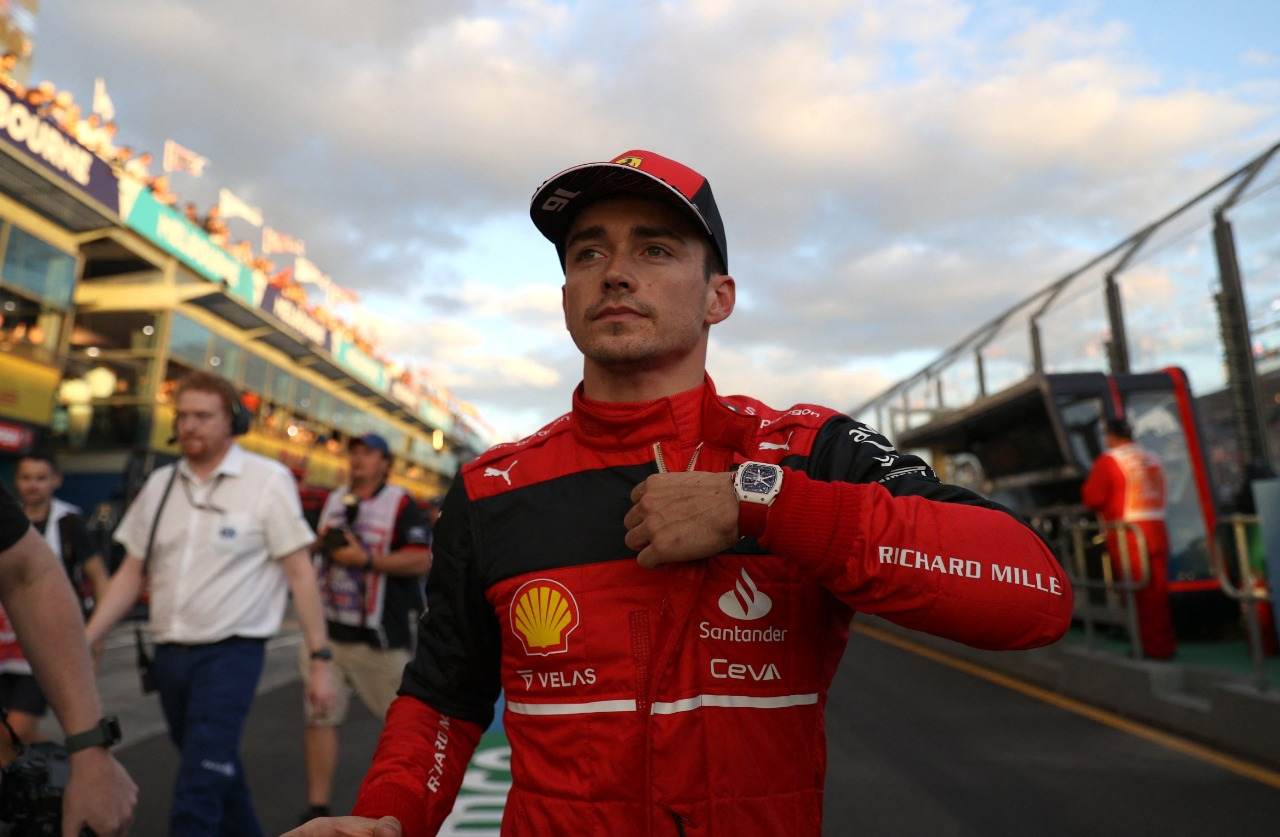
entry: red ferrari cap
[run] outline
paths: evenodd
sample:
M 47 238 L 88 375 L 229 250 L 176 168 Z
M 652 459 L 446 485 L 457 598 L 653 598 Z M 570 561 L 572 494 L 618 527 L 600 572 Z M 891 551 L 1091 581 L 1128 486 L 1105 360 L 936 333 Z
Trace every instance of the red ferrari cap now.
M 565 239 L 569 226 L 578 212 L 594 200 L 613 194 L 630 193 L 662 200 L 688 213 L 707 234 L 718 251 L 722 265 L 727 270 L 727 246 L 723 223 L 707 179 L 689 167 L 649 151 L 631 150 L 607 162 L 589 163 L 566 169 L 541 184 L 532 197 L 530 211 L 533 222 L 540 232 L 555 245 L 563 265 Z

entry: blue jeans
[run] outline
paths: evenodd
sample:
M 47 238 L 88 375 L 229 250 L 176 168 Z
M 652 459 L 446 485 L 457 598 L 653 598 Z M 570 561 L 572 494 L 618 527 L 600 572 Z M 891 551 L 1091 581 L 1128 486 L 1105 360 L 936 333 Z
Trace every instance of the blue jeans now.
M 170 834 L 174 837 L 196 837 L 200 835 L 259 837 L 263 834 L 254 811 L 238 752 L 243 731 L 265 660 L 265 641 L 233 639 L 214 644 L 193 646 L 163 644 L 157 645 L 152 669 L 171 738 L 181 754 L 170 813 Z

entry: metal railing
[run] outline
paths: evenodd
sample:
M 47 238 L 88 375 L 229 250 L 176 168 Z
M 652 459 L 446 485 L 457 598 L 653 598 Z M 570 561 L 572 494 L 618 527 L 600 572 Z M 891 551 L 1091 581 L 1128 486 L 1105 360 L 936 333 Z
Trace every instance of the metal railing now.
M 1139 626 L 1135 594 L 1150 584 L 1150 562 L 1145 534 L 1137 525 L 1121 521 L 1102 524 L 1082 519 L 1067 524 L 1072 543 L 1072 568 L 1067 572 L 1074 589 L 1101 589 L 1111 593 L 1119 593 L 1123 601 L 1124 622 L 1131 641 L 1132 655 L 1139 660 L 1145 657 Z M 1086 535 L 1095 545 L 1105 542 L 1111 530 L 1121 534 L 1113 539 L 1118 545 L 1121 579 L 1117 580 L 1112 577 L 1112 562 L 1106 558 L 1102 561 L 1102 578 L 1092 578 L 1088 573 L 1086 549 Z M 1093 606 L 1086 598 L 1085 605 L 1076 608 L 1084 626 L 1086 645 L 1092 647 L 1094 643 L 1096 619 Z M 1133 534 L 1137 552 L 1139 571 L 1137 578 L 1132 576 L 1130 557 L 1130 538 L 1122 535 Z
M 1218 537 L 1211 539 L 1210 557 L 1215 576 L 1226 595 L 1239 602 L 1246 629 L 1256 686 L 1259 691 L 1266 691 L 1269 687 L 1265 663 L 1266 652 L 1259 615 L 1259 604 L 1272 600 L 1265 580 L 1254 573 L 1249 561 L 1248 533 L 1250 527 L 1257 527 L 1259 519 L 1256 515 L 1233 514 L 1219 521 L 1218 532 L 1230 527 L 1233 536 L 1230 541 L 1234 547 L 1239 582 L 1232 578 L 1226 559 L 1218 545 Z

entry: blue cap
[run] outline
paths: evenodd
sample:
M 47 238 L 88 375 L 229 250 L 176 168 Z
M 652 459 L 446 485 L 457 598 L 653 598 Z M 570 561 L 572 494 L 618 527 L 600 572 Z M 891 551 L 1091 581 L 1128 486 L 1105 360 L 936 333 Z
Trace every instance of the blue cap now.
M 385 438 L 375 433 L 370 432 L 357 437 L 354 437 L 349 441 L 348 448 L 357 445 L 362 445 L 370 450 L 377 451 L 390 458 L 391 454 L 389 445 Z

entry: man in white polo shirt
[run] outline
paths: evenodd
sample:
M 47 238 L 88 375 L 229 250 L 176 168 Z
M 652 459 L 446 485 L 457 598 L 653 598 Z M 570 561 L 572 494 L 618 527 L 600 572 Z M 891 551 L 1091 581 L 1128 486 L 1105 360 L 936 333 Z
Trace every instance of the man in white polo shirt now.
M 233 439 L 249 427 L 246 412 L 233 385 L 212 373 L 194 372 L 177 387 L 175 431 L 183 456 L 177 463 L 154 470 L 114 533 L 127 554 L 87 627 L 90 644 L 99 641 L 136 601 L 147 575 L 151 576 L 149 629 L 156 643 L 153 671 L 170 734 L 181 755 L 170 814 L 170 833 L 261 835 L 238 753 L 239 743 L 264 662 L 265 640 L 278 632 L 290 590 L 313 662 L 307 697 L 321 716 L 331 710 L 336 695 L 318 589 L 307 551 L 315 536 L 304 520 L 294 480 L 283 464 L 243 450 Z

